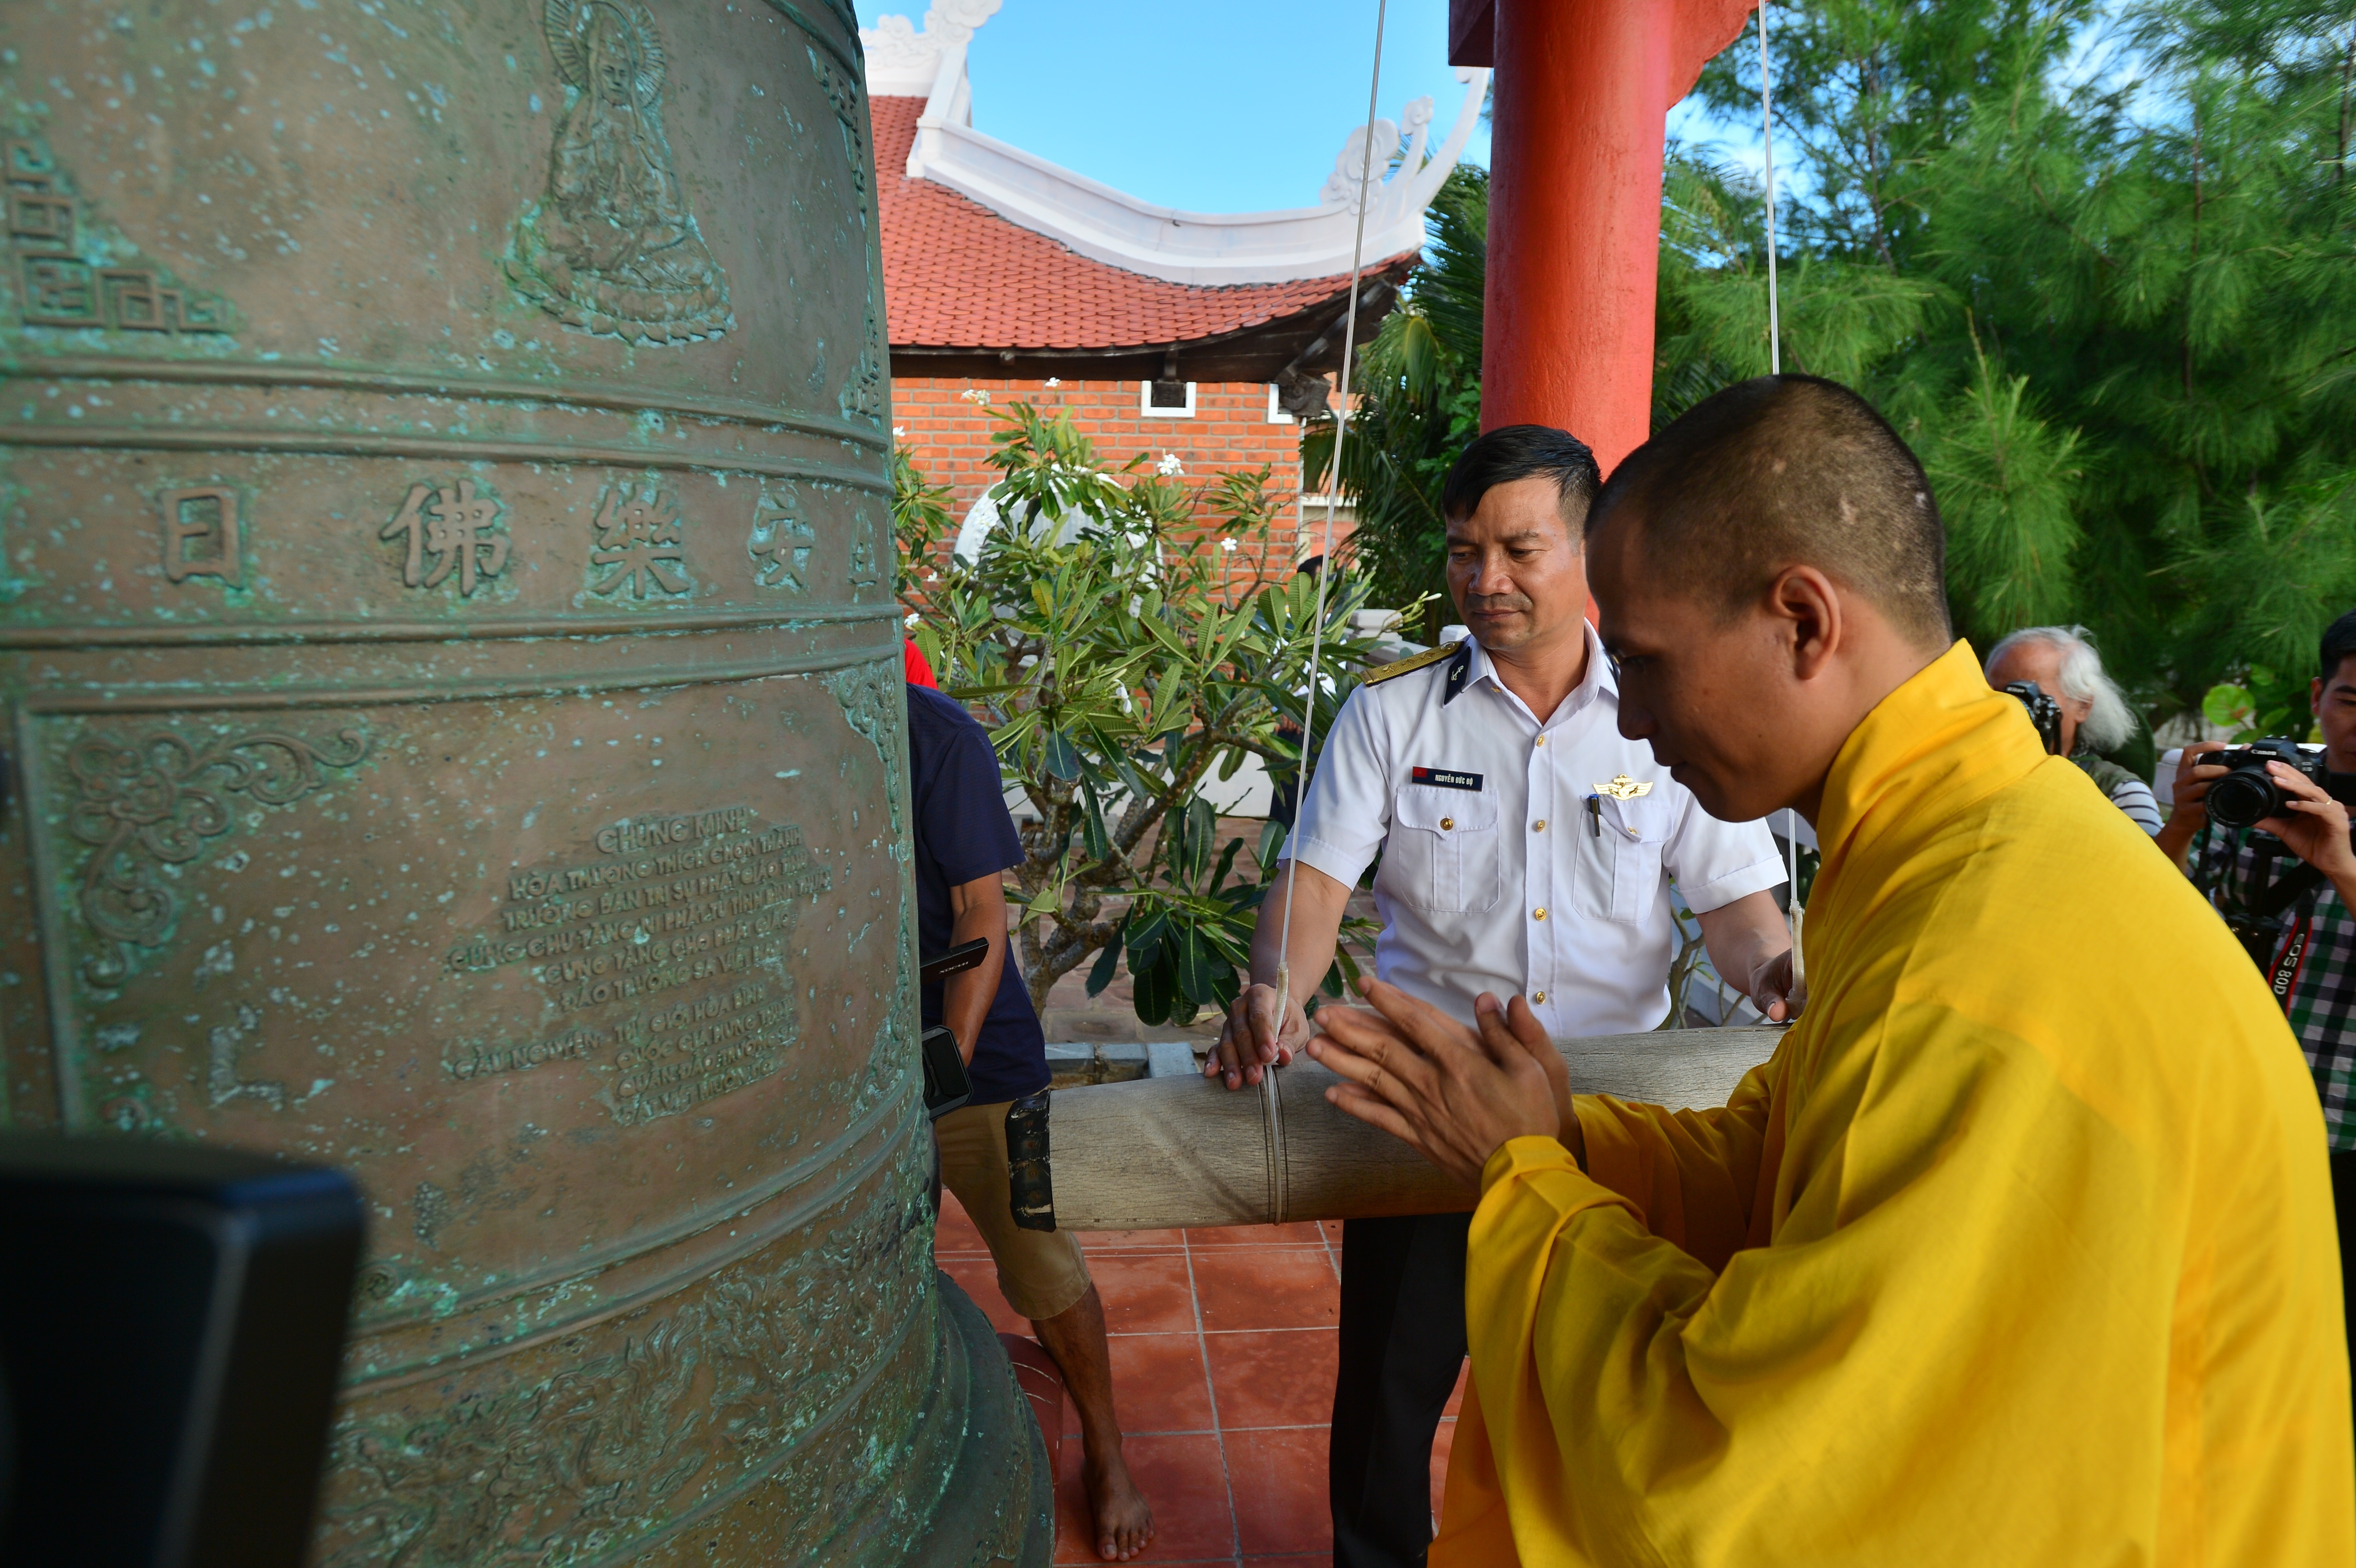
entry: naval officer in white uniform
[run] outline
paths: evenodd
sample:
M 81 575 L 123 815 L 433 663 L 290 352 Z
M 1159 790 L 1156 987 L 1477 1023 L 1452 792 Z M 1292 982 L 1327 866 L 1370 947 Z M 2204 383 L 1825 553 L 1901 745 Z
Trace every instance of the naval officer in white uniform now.
M 1718 822 L 1619 730 L 1613 672 L 1586 614 L 1584 519 L 1601 478 L 1590 450 L 1564 431 L 1517 425 L 1483 433 L 1452 469 L 1443 492 L 1449 592 L 1472 637 L 1371 673 L 1344 706 L 1322 748 L 1278 881 L 1264 899 L 1253 946 L 1253 983 L 1234 1004 L 1206 1072 L 1234 1088 L 1258 1083 L 1267 1063 L 1288 1061 L 1308 1031 L 1303 1008 L 1330 967 L 1349 892 L 1378 854 L 1376 976 L 1472 1024 L 1477 995 L 1524 996 L 1556 1037 L 1646 1031 L 1664 1021 L 1677 938 L 1668 885 L 1697 912 L 1713 965 L 1772 1019 L 1783 1019 L 1791 988 L 1788 933 L 1772 892 L 1784 873 L 1765 826 Z M 1337 1568 L 1422 1564 L 1430 1537 L 1429 1472 L 1432 1437 L 1465 1354 L 1464 1258 L 1469 1214 L 1349 1221 L 1345 1226 L 1338 1373 L 1330 1440 L 1329 1486 Z M 1281 1030 L 1275 981 L 1285 878 L 1296 881 Z

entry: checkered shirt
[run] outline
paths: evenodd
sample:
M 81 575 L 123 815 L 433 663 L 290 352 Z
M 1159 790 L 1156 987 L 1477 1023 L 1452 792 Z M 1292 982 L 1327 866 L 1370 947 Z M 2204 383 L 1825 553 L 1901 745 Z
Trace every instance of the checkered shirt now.
M 2356 1149 L 2356 917 L 2328 880 L 2310 897 L 2296 901 L 2285 915 L 2272 952 L 2279 958 L 2302 923 L 2308 928 L 2308 944 L 2286 1001 L 2286 1015 L 2307 1056 L 2325 1113 L 2331 1149 Z M 2211 824 L 2202 827 L 2191 847 L 2196 883 L 2219 910 L 2238 912 L 2248 908 L 2258 862 L 2249 830 L 2221 831 Z M 2277 879 L 2300 864 L 2286 852 L 2275 858 L 2273 875 Z

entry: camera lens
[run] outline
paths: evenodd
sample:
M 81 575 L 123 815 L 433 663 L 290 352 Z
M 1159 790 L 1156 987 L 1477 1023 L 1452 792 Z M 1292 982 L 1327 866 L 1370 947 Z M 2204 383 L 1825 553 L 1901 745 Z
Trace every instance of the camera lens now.
M 2209 819 L 2222 827 L 2235 829 L 2248 828 L 2283 810 L 2283 796 L 2262 763 L 2238 767 L 2212 784 L 2205 799 Z

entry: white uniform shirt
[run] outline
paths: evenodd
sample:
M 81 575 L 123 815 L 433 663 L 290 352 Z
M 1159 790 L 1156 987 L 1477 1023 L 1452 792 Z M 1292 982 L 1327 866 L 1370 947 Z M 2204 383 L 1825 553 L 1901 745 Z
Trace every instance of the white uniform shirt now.
M 1381 851 L 1374 893 L 1383 926 L 1375 955 L 1377 976 L 1469 1023 L 1479 993 L 1526 997 L 1554 1037 L 1641 1031 L 1659 1025 L 1668 1010 L 1667 973 L 1678 944 L 1667 891 L 1672 876 L 1690 908 L 1705 912 L 1782 882 L 1784 871 L 1766 825 L 1719 823 L 1655 763 L 1648 745 L 1618 733 L 1616 685 L 1597 634 L 1589 626 L 1587 676 L 1543 724 L 1497 677 L 1489 657 L 1470 639 L 1451 656 L 1363 684 L 1345 703 L 1324 743 L 1285 854 L 1352 886 Z M 1603 787 L 1622 777 L 1653 786 L 1635 798 L 1619 799 Z

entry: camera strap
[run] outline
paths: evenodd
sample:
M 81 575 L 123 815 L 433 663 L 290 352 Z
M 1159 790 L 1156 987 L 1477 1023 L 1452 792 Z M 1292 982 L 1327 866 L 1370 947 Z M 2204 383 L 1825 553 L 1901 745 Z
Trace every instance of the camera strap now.
M 2252 881 L 2254 891 L 2246 902 L 2251 913 L 2261 920 L 2271 921 L 2279 916 L 2294 903 L 2319 892 L 2326 880 L 2321 870 L 2301 859 L 2278 878 L 2272 876 L 2274 865 L 2286 848 L 2278 840 L 2264 839 L 2251 846 L 2254 856 Z
M 2286 847 L 2265 835 L 2248 844 L 2253 859 L 2241 899 L 2220 903 L 2220 912 L 2255 965 L 2267 976 L 2275 995 L 2286 1008 L 2307 954 L 2316 898 L 2326 879 L 2313 867 L 2294 858 L 2293 867 L 2277 878 L 2274 869 Z M 2284 917 L 2295 903 L 2302 906 L 2289 919 Z
M 2268 977 L 2270 986 L 2277 1003 L 2288 1013 L 2291 995 L 2302 969 L 2314 923 L 2311 911 L 2294 923 L 2289 938 L 2276 957 Z
M 2273 873 L 2286 846 L 2264 837 L 2253 845 L 2252 893 L 2247 901 L 2247 924 L 2232 921 L 2266 976 L 2276 1003 L 2287 1010 L 2311 941 L 2315 903 L 2326 879 L 2319 869 L 2300 859 L 2277 878 Z M 2299 907 L 2286 921 L 2282 917 L 2296 905 Z

